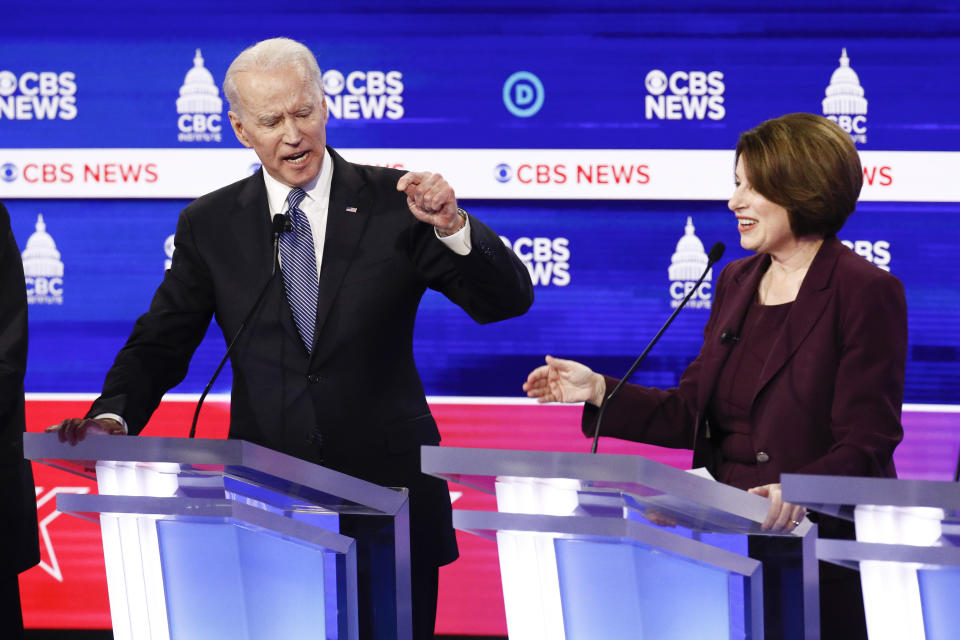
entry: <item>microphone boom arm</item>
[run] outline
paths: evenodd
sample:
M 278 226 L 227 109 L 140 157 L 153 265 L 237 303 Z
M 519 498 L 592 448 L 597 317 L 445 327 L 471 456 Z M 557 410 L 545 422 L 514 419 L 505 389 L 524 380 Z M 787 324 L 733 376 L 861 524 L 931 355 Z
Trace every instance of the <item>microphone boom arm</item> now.
M 595 432 L 592 440 L 591 453 L 596 453 L 597 449 L 601 423 L 606 407 L 637 369 L 649 352 L 685 305 L 698 289 L 713 266 L 722 256 L 725 249 L 723 243 L 716 243 L 711 249 L 708 255 L 708 264 L 693 288 L 686 295 L 664 324 L 614 388 L 604 399 L 599 410 Z

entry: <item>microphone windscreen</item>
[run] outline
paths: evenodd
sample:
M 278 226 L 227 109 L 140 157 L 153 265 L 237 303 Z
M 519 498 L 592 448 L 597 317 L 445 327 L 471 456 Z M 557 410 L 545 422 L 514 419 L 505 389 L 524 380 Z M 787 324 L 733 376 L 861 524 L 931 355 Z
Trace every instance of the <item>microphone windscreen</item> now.
M 272 235 L 276 236 L 286 231 L 287 216 L 284 214 L 278 214 L 273 217 L 272 222 Z
M 713 245 L 708 254 L 708 261 L 711 263 L 715 263 L 721 259 L 725 251 L 725 246 L 722 242 L 718 242 Z

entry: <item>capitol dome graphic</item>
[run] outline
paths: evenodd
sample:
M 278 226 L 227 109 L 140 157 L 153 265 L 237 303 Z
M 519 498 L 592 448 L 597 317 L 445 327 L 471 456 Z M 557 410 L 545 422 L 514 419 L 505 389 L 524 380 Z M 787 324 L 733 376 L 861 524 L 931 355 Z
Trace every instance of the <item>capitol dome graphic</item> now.
M 179 92 L 179 97 L 176 102 L 178 113 L 222 113 L 222 101 L 219 95 L 219 91 L 211 73 L 204 66 L 204 60 L 198 47 L 194 60 L 194 65 L 187 73 L 183 84 Z
M 824 115 L 866 115 L 868 103 L 864 96 L 864 92 L 857 74 L 850 66 L 850 60 L 844 47 L 839 61 L 840 65 L 833 73 L 826 91 L 826 96 L 822 102 Z
M 47 233 L 42 214 L 38 214 L 35 231 L 29 238 L 21 255 L 24 273 L 28 304 L 49 304 L 58 305 L 63 304 L 63 283 L 64 265 L 54 239 Z
M 64 273 L 64 266 L 54 240 L 46 231 L 46 226 L 42 214 L 38 214 L 35 232 L 28 239 L 26 247 L 22 253 L 22 259 L 25 277 L 62 277 Z
M 708 257 L 700 240 L 694 233 L 695 228 L 692 222 L 692 217 L 687 217 L 685 228 L 685 233 L 678 242 L 671 259 L 671 264 L 668 271 L 670 281 L 696 281 L 707 267 Z M 712 280 L 712 268 L 705 279 Z

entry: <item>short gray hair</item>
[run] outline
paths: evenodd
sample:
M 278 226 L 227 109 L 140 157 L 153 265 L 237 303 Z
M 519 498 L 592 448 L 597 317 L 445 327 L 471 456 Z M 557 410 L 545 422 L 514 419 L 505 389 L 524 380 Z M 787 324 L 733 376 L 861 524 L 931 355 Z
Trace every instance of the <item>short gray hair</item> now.
M 278 71 L 282 69 L 296 68 L 303 72 L 305 78 L 313 77 L 321 96 L 323 95 L 322 76 L 321 71 L 314 55 L 306 46 L 299 42 L 288 38 L 279 37 L 258 42 L 240 53 L 231 64 L 226 72 L 223 85 L 224 93 L 230 104 L 230 108 L 238 113 L 242 113 L 242 102 L 236 86 L 235 78 L 238 73 L 254 71 L 267 72 Z

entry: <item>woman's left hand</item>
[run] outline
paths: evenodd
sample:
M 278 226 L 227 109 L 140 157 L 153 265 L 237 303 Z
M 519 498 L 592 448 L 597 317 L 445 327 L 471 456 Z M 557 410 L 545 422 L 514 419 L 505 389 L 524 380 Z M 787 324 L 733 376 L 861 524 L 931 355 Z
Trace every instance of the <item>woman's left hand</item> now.
M 802 522 L 806 514 L 806 509 L 802 506 L 782 501 L 781 483 L 775 483 L 752 488 L 747 492 L 771 499 L 771 504 L 767 517 L 761 527 L 763 531 L 780 532 L 790 532 Z

